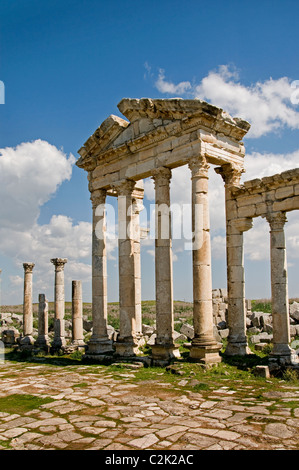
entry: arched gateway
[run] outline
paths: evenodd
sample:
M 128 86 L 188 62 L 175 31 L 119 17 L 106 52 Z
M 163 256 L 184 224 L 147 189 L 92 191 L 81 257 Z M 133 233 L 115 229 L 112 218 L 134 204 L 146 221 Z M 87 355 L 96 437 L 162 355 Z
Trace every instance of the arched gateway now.
M 154 180 L 156 205 L 170 206 L 170 182 L 172 169 L 184 165 L 189 165 L 192 184 L 193 279 L 194 325 L 195 334 L 189 355 L 193 360 L 206 363 L 220 362 L 219 345 L 213 336 L 210 230 L 208 202 L 208 172 L 210 165 L 217 165 L 218 171 L 225 175 L 226 187 L 238 187 L 244 167 L 245 150 L 242 140 L 251 126 L 246 121 L 232 117 L 219 108 L 200 100 L 164 99 L 123 99 L 117 106 L 128 121 L 112 115 L 105 120 L 79 151 L 80 156 L 77 165 L 87 171 L 93 209 L 92 259 L 92 292 L 93 334 L 88 345 L 88 355 L 95 357 L 112 352 L 112 345 L 107 333 L 107 289 L 105 235 L 105 201 L 107 195 L 117 196 L 119 209 L 119 277 L 120 335 L 115 345 L 116 353 L 121 356 L 133 356 L 137 354 L 141 334 L 141 315 L 139 211 L 138 203 L 143 197 L 143 189 L 140 180 L 150 176 Z M 174 325 L 173 316 L 172 261 L 171 234 L 169 229 L 166 236 L 162 229 L 163 213 L 157 219 L 155 249 L 156 312 L 157 336 L 152 351 L 153 364 L 179 356 L 173 338 Z M 238 314 L 240 318 L 245 318 L 245 301 L 242 281 L 236 294 Z M 234 338 L 234 352 L 246 354 L 246 334 Z M 237 273 L 243 279 L 242 264 L 241 271 Z M 197 223 L 201 216 L 204 223 Z M 225 199 L 230 205 L 230 196 Z

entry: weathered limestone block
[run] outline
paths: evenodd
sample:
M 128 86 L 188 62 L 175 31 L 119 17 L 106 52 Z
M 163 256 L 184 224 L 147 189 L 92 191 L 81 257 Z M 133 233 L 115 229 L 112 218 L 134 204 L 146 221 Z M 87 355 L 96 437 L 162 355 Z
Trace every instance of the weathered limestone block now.
M 38 322 L 38 335 L 37 339 L 34 346 L 48 351 L 50 350 L 50 343 L 48 335 L 48 302 L 46 298 L 45 294 L 39 294 L 39 299 Z
M 289 306 L 290 317 L 294 319 L 294 320 L 299 322 L 299 303 L 295 302 L 294 302 Z
M 193 339 L 194 337 L 194 329 L 191 325 L 187 324 L 183 324 L 180 329 L 180 333 L 184 335 L 189 339 Z
M 82 282 L 74 280 L 72 282 L 72 346 L 76 348 L 83 347 L 85 346 L 83 332 L 83 315 L 82 286 Z
M 1 338 L 6 347 L 9 347 L 14 346 L 17 344 L 20 337 L 20 333 L 14 328 L 10 328 L 12 329 L 6 329 L 2 331 L 2 333 Z
M 251 341 L 253 344 L 263 342 L 267 343 L 271 343 L 273 340 L 273 335 L 269 334 L 265 332 L 263 332 L 256 335 L 251 336 Z

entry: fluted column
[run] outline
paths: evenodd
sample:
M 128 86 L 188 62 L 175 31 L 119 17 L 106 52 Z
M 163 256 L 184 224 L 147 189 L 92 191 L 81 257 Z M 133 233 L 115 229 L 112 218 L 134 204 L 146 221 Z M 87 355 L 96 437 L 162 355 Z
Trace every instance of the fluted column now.
M 273 336 L 273 349 L 270 356 L 283 358 L 289 362 L 294 351 L 289 347 L 290 337 L 289 308 L 287 269 L 287 263 L 286 248 L 284 226 L 287 221 L 285 213 L 281 212 L 270 213 L 266 218 L 270 226 L 270 242 L 271 264 L 271 282 L 272 304 Z
M 85 346 L 84 340 L 83 329 L 83 312 L 82 289 L 82 282 L 78 280 L 73 280 L 72 283 L 72 346 L 77 347 L 81 347 Z
M 65 300 L 64 277 L 64 267 L 67 262 L 67 258 L 56 258 L 51 260 L 55 267 L 55 277 L 54 300 L 54 337 L 52 345 L 53 349 L 59 349 L 64 348 L 66 344 L 65 337 L 65 322 L 64 318 L 65 312 Z
M 99 190 L 92 192 L 91 197 L 93 211 L 92 234 L 92 320 L 93 324 L 92 335 L 88 344 L 87 356 L 95 356 L 103 354 L 112 353 L 113 349 L 112 340 L 109 339 L 107 328 L 108 323 L 107 304 L 107 266 L 106 243 L 106 215 L 105 211 L 106 195 L 106 190 Z
M 236 201 L 232 198 L 232 190 L 240 186 L 240 181 L 243 171 L 243 167 L 232 164 L 226 164 L 214 170 L 223 177 L 225 185 L 226 225 L 226 248 L 227 270 L 228 308 L 228 312 L 227 319 L 229 331 L 228 342 L 225 352 L 227 356 L 250 354 L 246 332 L 246 316 L 245 293 L 244 259 L 243 248 L 243 233 L 252 227 L 252 218 L 238 218 L 237 205 Z
M 211 248 L 210 239 L 210 225 L 208 191 L 208 175 L 209 165 L 204 157 L 193 158 L 189 163 L 189 167 L 192 175 L 192 221 L 193 243 L 192 249 L 193 261 L 193 304 L 194 338 L 191 344 L 190 358 L 195 361 L 206 363 L 217 363 L 221 361 L 219 353 L 221 346 L 214 338 L 214 332 L 212 294 Z
M 33 321 L 32 298 L 32 287 L 33 269 L 35 265 L 34 263 L 23 263 L 24 273 L 24 291 L 23 314 L 23 337 L 20 343 L 22 347 L 30 346 L 34 344 L 34 340 L 32 336 L 33 330 Z
M 134 356 L 139 353 L 138 340 L 138 333 L 140 334 L 141 305 L 137 305 L 136 264 L 135 247 L 135 221 L 136 215 L 134 209 L 134 200 L 133 193 L 135 186 L 135 181 L 129 180 L 124 180 L 114 186 L 118 194 L 118 211 L 119 233 L 118 247 L 119 249 L 119 295 L 120 317 L 120 333 L 115 346 L 117 355 L 124 356 Z
M 171 228 L 170 195 L 170 191 L 171 169 L 162 166 L 161 168 L 155 169 L 152 176 L 155 184 L 155 203 L 156 207 L 155 220 L 155 274 L 156 296 L 156 337 L 155 344 L 152 348 L 152 355 L 153 361 L 167 361 L 174 357 L 179 357 L 179 352 L 174 343 L 173 284 L 172 251 Z
M 39 294 L 38 320 L 38 336 L 34 346 L 49 351 L 50 346 L 48 334 L 48 302 L 46 298 L 45 294 Z

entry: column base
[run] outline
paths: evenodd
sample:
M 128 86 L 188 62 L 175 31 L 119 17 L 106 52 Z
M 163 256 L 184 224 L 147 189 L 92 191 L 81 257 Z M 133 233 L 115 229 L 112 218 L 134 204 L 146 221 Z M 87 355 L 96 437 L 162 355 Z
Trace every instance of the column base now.
M 34 345 L 35 348 L 41 349 L 47 352 L 51 351 L 50 350 L 50 343 L 48 338 L 43 336 L 39 337 L 38 337 Z
M 178 347 L 173 343 L 169 343 L 171 344 L 154 344 L 151 349 L 152 349 L 152 356 L 151 354 L 152 365 L 156 366 L 160 366 L 162 367 L 169 364 L 172 359 L 177 359 L 181 357 L 180 354 Z
M 287 344 L 274 344 L 273 350 L 272 351 L 269 356 L 269 361 L 273 363 L 273 362 L 277 362 L 281 365 L 298 365 L 299 363 L 299 358 L 295 351 Z
M 54 338 L 54 339 L 51 346 L 51 350 L 56 351 L 62 349 L 64 349 L 66 345 L 66 341 L 64 337 L 59 337 L 61 338 Z
M 122 339 L 118 339 L 118 340 L 115 344 L 115 356 L 124 357 L 133 357 L 141 354 L 137 340 L 133 339 L 124 338 Z
M 74 340 L 71 342 L 71 346 L 77 347 L 79 348 L 86 347 L 86 345 L 83 339 L 81 340 Z
M 244 356 L 252 354 L 252 352 L 248 346 L 247 342 L 237 342 L 233 343 L 228 343 L 225 351 L 224 354 L 228 356 Z
M 218 354 L 223 344 L 215 342 L 210 342 L 209 344 L 201 342 L 197 340 L 192 341 L 189 359 L 193 362 L 197 362 L 209 365 L 220 363 L 222 360 L 221 356 Z
M 33 349 L 34 344 L 35 342 L 34 338 L 30 335 L 27 335 L 21 338 L 19 343 L 22 350 L 28 349 L 29 350 Z
M 113 345 L 113 341 L 108 338 L 109 337 L 97 338 L 92 338 L 92 336 L 89 342 L 88 342 L 86 355 L 89 357 L 101 355 L 106 354 L 112 354 L 114 351 Z

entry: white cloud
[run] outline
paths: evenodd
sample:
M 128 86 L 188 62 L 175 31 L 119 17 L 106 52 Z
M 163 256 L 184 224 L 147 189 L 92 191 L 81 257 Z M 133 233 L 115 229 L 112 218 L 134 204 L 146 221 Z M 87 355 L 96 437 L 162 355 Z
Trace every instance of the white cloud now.
M 254 152 L 245 156 L 245 166 L 246 172 L 242 176 L 242 181 L 250 180 L 257 178 L 262 178 L 265 176 L 270 176 L 281 172 L 299 167 L 299 150 L 289 153 L 284 154 L 262 153 L 258 152 Z
M 256 138 L 274 131 L 287 127 L 291 129 L 299 129 L 299 113 L 292 103 L 292 98 L 294 91 L 291 80 L 285 76 L 278 79 L 270 79 L 263 81 L 259 81 L 248 86 L 241 83 L 239 79 L 239 75 L 236 69 L 223 64 L 216 70 L 210 71 L 198 84 L 192 85 L 189 81 L 185 81 L 175 84 L 169 81 L 165 80 L 165 74 L 163 70 L 160 71 L 156 84 L 156 88 L 162 93 L 187 95 L 195 98 L 202 99 L 222 108 L 233 116 L 239 117 L 249 121 L 252 126 L 246 137 Z
M 65 270 L 67 281 L 78 278 L 85 281 L 91 278 L 91 224 L 86 222 L 80 222 L 75 225 L 69 217 L 62 215 L 53 215 L 49 223 L 41 225 L 37 222 L 41 208 L 56 192 L 59 186 L 65 181 L 70 179 L 75 159 L 71 154 L 68 158 L 65 153 L 47 142 L 39 140 L 33 142 L 23 143 L 14 148 L 0 149 L 0 194 L 2 203 L 0 207 L 0 253 L 14 261 L 16 272 L 2 272 L 9 286 L 8 300 L 14 302 L 22 300 L 23 262 L 31 261 L 35 263 L 34 274 L 34 292 L 50 292 L 52 298 L 54 267 L 50 262 L 50 258 L 61 257 L 66 257 L 69 261 Z
M 3 203 L 0 206 L 0 218 L 2 226 L 24 229 L 31 227 L 33 223 L 37 220 L 40 212 L 40 208 L 56 191 L 59 186 L 62 182 L 71 179 L 72 169 L 75 159 L 73 155 L 67 157 L 63 151 L 59 150 L 54 146 L 42 140 L 37 140 L 33 142 L 23 143 L 14 148 L 8 148 L 0 149 L 0 198 Z
M 160 69 L 157 81 L 155 83 L 156 88 L 162 93 L 173 94 L 183 94 L 190 90 L 191 90 L 192 87 L 190 82 L 188 81 L 184 81 L 177 84 L 176 85 L 170 82 L 165 80 L 165 73 L 163 69 Z

